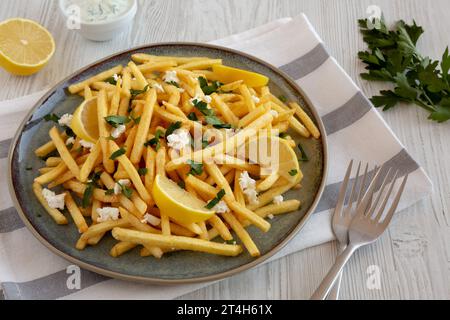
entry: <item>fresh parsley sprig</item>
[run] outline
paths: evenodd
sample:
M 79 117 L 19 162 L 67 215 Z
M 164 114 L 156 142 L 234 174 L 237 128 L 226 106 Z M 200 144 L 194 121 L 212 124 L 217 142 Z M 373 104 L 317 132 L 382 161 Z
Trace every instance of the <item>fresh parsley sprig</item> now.
M 205 208 L 210 209 L 211 209 L 218 204 L 225 195 L 225 191 L 226 190 L 222 189 L 217 193 L 216 197 L 209 201 Z
M 191 169 L 190 168 L 189 174 L 196 175 L 201 175 L 203 172 L 203 165 L 202 163 L 198 163 L 191 160 L 188 160 L 187 162 L 189 165 Z
M 229 128 L 233 127 L 229 124 L 224 123 L 224 122 L 217 117 L 213 109 L 208 108 L 208 106 L 206 102 L 195 99 L 191 102 L 193 103 L 195 108 L 201 112 L 205 117 L 205 121 L 209 124 L 216 128 L 220 129 L 223 128 Z
M 369 49 L 358 53 L 360 60 L 365 63 L 367 72 L 360 74 L 363 79 L 371 81 L 381 81 L 393 83 L 395 86 L 393 90 L 382 90 L 379 95 L 373 96 L 371 100 L 375 107 L 382 107 L 384 111 L 394 107 L 401 103 L 413 103 L 429 112 L 429 119 L 439 122 L 444 122 L 450 119 L 450 58 L 448 48 L 444 52 L 441 61 L 434 61 L 429 57 L 422 56 L 416 46 L 419 39 L 424 32 L 423 28 L 417 25 L 415 21 L 411 25 L 399 20 L 391 30 L 387 27 L 384 18 L 371 20 L 363 19 L 358 21 L 363 38 Z

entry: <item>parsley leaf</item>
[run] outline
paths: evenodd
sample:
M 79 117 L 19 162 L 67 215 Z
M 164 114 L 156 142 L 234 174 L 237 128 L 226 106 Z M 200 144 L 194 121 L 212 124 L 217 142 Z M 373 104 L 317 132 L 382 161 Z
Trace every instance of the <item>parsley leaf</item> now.
M 301 154 L 301 159 L 300 157 L 299 161 L 305 162 L 309 161 L 309 159 L 301 144 L 298 144 L 298 149 L 300 150 Z
M 116 128 L 120 125 L 122 125 L 126 124 L 131 121 L 131 119 L 125 116 L 120 116 L 112 115 L 104 118 L 106 122 L 115 128 Z
M 97 183 L 100 178 L 100 172 L 95 172 L 90 175 L 90 176 L 84 192 L 83 194 L 82 201 L 82 206 L 83 208 L 87 208 L 91 202 L 92 196 L 95 188 L 100 186 Z
M 60 118 L 59 116 L 53 113 L 49 114 L 48 114 L 44 116 L 44 120 L 48 122 L 48 121 L 52 121 L 56 123 L 58 123 L 58 122 Z
M 206 122 L 214 127 L 219 129 L 224 128 L 229 128 L 233 127 L 229 124 L 226 124 L 221 121 L 215 114 L 214 110 L 209 108 L 208 107 L 207 103 L 203 101 L 200 101 L 196 99 L 197 100 L 193 100 L 194 107 L 200 111 L 205 117 Z
M 113 76 L 111 77 L 110 77 L 104 80 L 104 82 L 105 82 L 109 83 L 113 85 L 117 85 L 117 82 Z
M 171 124 L 170 124 L 166 131 L 165 136 L 168 137 L 170 135 L 176 130 L 180 128 L 181 128 L 182 123 L 179 121 L 176 122 Z
M 113 160 L 114 160 L 120 156 L 124 155 L 126 152 L 127 151 L 123 148 L 121 148 L 111 154 L 110 159 Z
M 360 60 L 366 64 L 366 72 L 360 74 L 362 78 L 369 81 L 381 81 L 393 83 L 395 87 L 391 90 L 383 90 L 377 95 L 373 96 L 371 100 L 375 107 L 381 107 L 384 111 L 392 108 L 401 103 L 413 103 L 429 112 L 429 119 L 439 122 L 444 122 L 450 119 L 450 81 L 449 77 L 450 65 L 450 59 L 448 47 L 444 53 L 440 61 L 434 61 L 429 57 L 423 57 L 416 47 L 418 41 L 424 32 L 423 28 L 417 25 L 415 21 L 409 25 L 400 19 L 392 29 L 388 28 L 383 17 L 379 19 L 363 19 L 358 21 L 361 33 L 369 49 L 358 53 Z
M 280 95 L 278 98 L 281 102 L 286 103 L 287 102 L 287 98 L 283 95 Z
M 148 172 L 148 169 L 146 168 L 139 168 L 138 170 L 138 174 L 141 176 L 145 176 Z
M 199 77 L 198 80 L 201 88 L 205 95 L 209 95 L 213 93 L 218 91 L 219 88 L 223 85 L 222 83 L 218 81 L 213 81 L 209 86 L 207 79 L 206 79 L 203 77 Z
M 155 137 L 149 140 L 145 143 L 144 142 L 144 146 L 148 147 L 149 146 L 154 147 L 156 151 L 158 151 L 160 147 L 160 140 L 163 136 L 164 138 L 164 132 L 158 129 L 155 133 Z
M 292 176 L 296 176 L 298 172 L 296 169 L 293 169 L 289 171 L 289 175 Z
M 198 118 L 196 114 L 194 113 L 196 112 L 192 112 L 190 113 L 189 113 L 187 117 L 189 118 L 187 119 L 194 121 L 198 121 Z
M 126 196 L 127 198 L 131 198 L 133 190 L 125 185 L 119 183 L 120 186 L 122 190 L 122 194 Z
M 113 195 L 114 193 L 114 189 L 108 189 L 105 191 L 105 195 Z
M 187 162 L 190 166 L 191 168 L 189 172 L 189 174 L 196 175 L 201 175 L 203 172 L 203 165 L 202 163 L 198 163 L 191 160 L 188 160 Z
M 133 99 L 137 96 L 148 91 L 149 87 L 149 85 L 147 85 L 143 88 L 145 89 L 140 90 L 130 89 L 131 98 Z
M 166 82 L 166 83 L 174 86 L 178 88 L 180 88 L 179 84 L 177 82 L 173 81 L 168 81 L 170 82 Z
M 279 132 L 279 137 L 283 139 L 287 137 L 289 135 L 285 132 L 281 132 L 280 134 Z
M 185 189 L 186 185 L 185 187 L 185 182 L 182 180 L 181 180 L 177 183 L 180 188 Z
M 225 190 L 223 189 L 221 189 L 217 194 L 215 198 L 214 198 L 210 201 L 208 203 L 204 208 L 211 209 L 219 203 L 221 199 L 225 196 Z

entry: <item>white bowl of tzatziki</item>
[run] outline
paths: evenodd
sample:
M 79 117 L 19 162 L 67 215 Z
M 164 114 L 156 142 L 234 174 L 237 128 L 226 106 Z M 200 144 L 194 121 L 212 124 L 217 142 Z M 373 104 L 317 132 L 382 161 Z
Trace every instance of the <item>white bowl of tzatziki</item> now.
M 137 11 L 137 0 L 59 0 L 60 8 L 66 18 L 66 24 L 67 28 L 79 31 L 81 35 L 88 39 L 95 41 L 106 41 L 111 39 L 118 34 L 128 29 Z

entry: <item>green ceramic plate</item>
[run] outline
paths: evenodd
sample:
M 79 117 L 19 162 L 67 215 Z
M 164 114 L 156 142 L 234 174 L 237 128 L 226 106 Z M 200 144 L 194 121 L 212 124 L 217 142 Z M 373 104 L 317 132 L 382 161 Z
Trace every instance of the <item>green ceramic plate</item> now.
M 36 105 L 28 115 L 18 130 L 10 151 L 10 171 L 9 178 L 11 194 L 21 218 L 32 233 L 46 246 L 55 253 L 84 268 L 111 277 L 142 282 L 163 284 L 172 283 L 183 283 L 212 280 L 229 276 L 257 265 L 277 252 L 300 230 L 313 211 L 323 191 L 327 165 L 326 135 L 321 120 L 298 86 L 284 74 L 274 67 L 258 59 L 236 51 L 220 47 L 193 43 L 161 43 L 137 48 L 108 57 L 77 72 L 53 87 Z M 45 115 L 53 112 L 57 114 L 72 113 L 82 100 L 78 97 L 69 95 L 66 89 L 70 85 L 119 64 L 127 64 L 132 53 L 142 52 L 157 55 L 190 56 L 206 56 L 223 59 L 224 64 L 253 71 L 267 75 L 270 79 L 270 90 L 277 95 L 284 95 L 290 100 L 298 101 L 316 123 L 322 133 L 322 138 L 318 140 L 295 137 L 302 145 L 311 159 L 301 164 L 304 177 L 301 189 L 290 191 L 286 197 L 301 200 L 302 205 L 299 211 L 277 217 L 271 221 L 272 226 L 269 232 L 263 233 L 252 226 L 248 230 L 263 255 L 255 260 L 246 252 L 237 257 L 225 257 L 193 252 L 177 252 L 164 255 L 163 259 L 145 258 L 140 257 L 137 248 L 118 258 L 110 257 L 109 251 L 116 241 L 110 236 L 105 237 L 99 245 L 79 251 L 74 247 L 79 235 L 72 222 L 65 226 L 57 226 L 34 197 L 32 190 L 32 182 L 37 173 L 37 169 L 44 165 L 43 161 L 36 157 L 32 151 L 49 139 L 48 132 L 52 124 L 42 120 Z M 30 166 L 34 170 L 25 170 Z

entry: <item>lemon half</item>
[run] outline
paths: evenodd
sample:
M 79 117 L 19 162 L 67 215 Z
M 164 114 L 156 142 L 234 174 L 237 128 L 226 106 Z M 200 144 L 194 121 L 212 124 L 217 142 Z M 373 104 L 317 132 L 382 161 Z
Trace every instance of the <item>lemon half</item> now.
M 90 99 L 83 101 L 74 113 L 71 123 L 71 128 L 76 135 L 83 140 L 94 143 L 99 139 L 98 118 L 97 111 L 97 99 L 98 98 L 94 97 Z
M 201 222 L 207 220 L 215 214 L 215 211 L 209 210 L 205 208 L 206 204 L 204 201 L 199 199 L 178 186 L 175 182 L 162 175 L 157 175 L 153 184 L 152 193 L 153 198 L 160 211 L 168 216 L 181 223 L 187 224 Z
M 212 69 L 215 74 L 220 82 L 229 83 L 240 80 L 243 80 L 246 85 L 250 87 L 259 87 L 267 85 L 269 81 L 269 78 L 261 74 L 249 71 L 231 67 L 223 65 L 213 65 Z
M 53 55 L 55 50 L 55 43 L 53 38 L 49 31 L 39 24 L 31 20 L 18 18 L 13 18 L 0 23 L 0 66 L 9 72 L 16 75 L 30 75 L 35 73 L 42 69 L 48 62 Z

